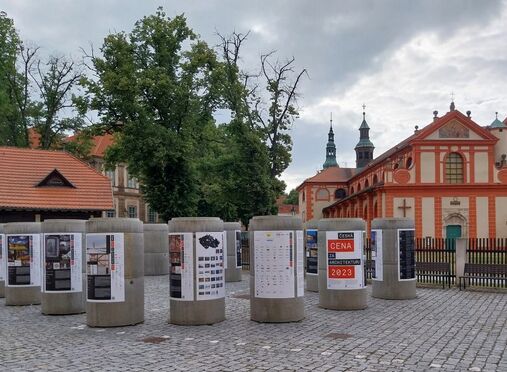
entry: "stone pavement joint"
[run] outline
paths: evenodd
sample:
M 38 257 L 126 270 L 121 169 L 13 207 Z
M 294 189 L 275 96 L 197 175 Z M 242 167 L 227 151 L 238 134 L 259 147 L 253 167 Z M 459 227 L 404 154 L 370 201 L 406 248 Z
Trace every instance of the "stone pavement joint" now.
M 227 320 L 212 326 L 198 326 L 186 327 L 167 324 L 169 302 L 168 295 L 168 277 L 145 277 L 145 322 L 137 326 L 95 329 L 86 327 L 86 315 L 45 316 L 40 313 L 40 306 L 6 307 L 4 299 L 0 299 L 0 371 L 76 371 L 95 370 L 118 371 L 187 370 L 196 371 L 247 371 L 260 370 L 309 371 L 494 371 L 507 370 L 507 298 L 504 294 L 421 288 L 417 290 L 418 298 L 414 300 L 392 301 L 368 298 L 368 308 L 360 311 L 337 311 L 325 310 L 318 307 L 318 293 L 305 292 L 306 319 L 298 323 L 275 324 L 260 324 L 249 320 L 249 302 L 242 295 L 249 293 L 248 273 L 244 273 L 242 282 L 227 283 L 226 312 Z

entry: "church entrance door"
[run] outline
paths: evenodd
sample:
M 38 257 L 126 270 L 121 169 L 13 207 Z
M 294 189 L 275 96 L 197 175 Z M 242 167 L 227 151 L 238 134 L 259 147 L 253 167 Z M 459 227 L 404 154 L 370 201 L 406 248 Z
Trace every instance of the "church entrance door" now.
M 462 235 L 462 226 L 460 225 L 447 225 L 446 228 L 446 249 L 449 250 L 455 250 L 455 240 L 456 238 L 460 238 Z

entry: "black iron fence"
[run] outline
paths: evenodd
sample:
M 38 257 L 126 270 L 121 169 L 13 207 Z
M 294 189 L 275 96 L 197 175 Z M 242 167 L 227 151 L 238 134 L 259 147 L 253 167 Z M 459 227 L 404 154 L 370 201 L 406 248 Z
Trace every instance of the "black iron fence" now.
M 485 238 L 483 239 L 468 239 L 468 243 L 466 253 L 466 262 L 464 275 L 467 279 L 467 285 L 500 288 L 507 288 L 507 238 Z
M 241 232 L 241 242 L 242 252 L 241 256 L 242 268 L 244 270 L 249 270 L 250 268 L 250 256 L 249 237 L 249 233 L 247 232 Z
M 494 238 L 490 239 L 467 239 L 466 259 L 467 265 L 464 273 L 467 278 L 467 285 L 487 287 L 507 288 L 507 238 Z M 446 288 L 457 283 L 456 244 L 456 240 L 447 238 L 417 238 L 415 242 L 416 264 L 416 278 L 418 283 L 441 285 Z M 364 247 L 365 262 L 364 271 L 366 280 L 371 280 L 374 275 L 374 263 L 372 259 L 371 240 L 365 238 Z M 241 236 L 242 250 L 242 265 L 244 270 L 250 270 L 250 253 L 248 232 L 242 232 Z

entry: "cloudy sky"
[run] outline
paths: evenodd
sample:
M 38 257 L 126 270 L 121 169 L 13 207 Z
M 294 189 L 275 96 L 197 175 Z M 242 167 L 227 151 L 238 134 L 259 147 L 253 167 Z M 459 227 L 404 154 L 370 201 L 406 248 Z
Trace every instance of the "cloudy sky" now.
M 279 0 L 257 1 L 217 0 L 190 1 L 112 0 L 0 0 L 0 8 L 12 18 L 23 39 L 38 44 L 50 53 L 80 56 L 79 47 L 100 46 L 104 36 L 111 32 L 130 31 L 135 21 L 163 6 L 169 16 L 185 13 L 190 26 L 211 45 L 217 44 L 216 31 L 223 33 L 251 31 L 242 61 L 247 69 L 255 70 L 261 53 L 274 50 L 281 59 L 295 56 L 298 69 L 307 68 L 309 76 L 301 82 L 300 94 L 301 117 L 296 122 L 292 131 L 294 144 L 293 161 L 282 177 L 292 189 L 320 169 L 324 160 L 330 111 L 332 112 L 337 144 L 337 159 L 341 167 L 353 167 L 355 163 L 354 147 L 357 142 L 362 115 L 362 105 L 366 103 L 366 114 L 377 156 L 412 133 L 415 125 L 423 127 L 431 121 L 433 111 L 447 112 L 453 91 L 457 108 L 463 112 L 471 109 L 473 119 L 483 126 L 494 121 L 496 110 L 502 120 L 507 116 L 507 0 L 474 1 L 470 0 L 383 1 Z

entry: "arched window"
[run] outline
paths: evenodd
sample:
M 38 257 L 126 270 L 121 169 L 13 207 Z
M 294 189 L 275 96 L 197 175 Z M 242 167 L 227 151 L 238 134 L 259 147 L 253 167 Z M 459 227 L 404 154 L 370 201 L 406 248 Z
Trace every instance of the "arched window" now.
M 378 176 L 375 174 L 373 177 L 373 184 L 377 184 L 378 182 Z
M 346 193 L 345 189 L 342 189 L 340 188 L 335 191 L 335 199 L 342 199 L 346 197 Z
M 320 188 L 322 189 L 317 190 L 315 198 L 318 201 L 329 201 L 329 197 L 330 197 L 329 191 L 325 188 Z
M 413 163 L 412 158 L 413 157 L 408 157 L 406 161 L 406 169 L 410 169 Z
M 305 199 L 305 193 L 303 190 L 302 196 L 302 200 L 304 203 Z
M 350 194 L 354 194 L 354 187 L 351 187 Z
M 446 159 L 445 166 L 445 178 L 447 183 L 455 184 L 459 183 L 463 183 L 464 177 L 464 164 L 462 156 L 458 153 L 453 152 L 448 155 Z
M 360 181 L 357 185 L 357 192 L 361 191 L 361 184 Z
M 363 187 L 368 188 L 369 186 L 369 181 L 367 180 L 365 180 L 365 186 Z

